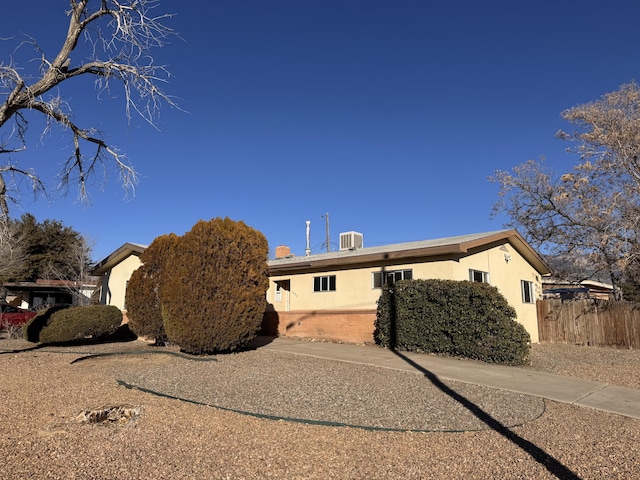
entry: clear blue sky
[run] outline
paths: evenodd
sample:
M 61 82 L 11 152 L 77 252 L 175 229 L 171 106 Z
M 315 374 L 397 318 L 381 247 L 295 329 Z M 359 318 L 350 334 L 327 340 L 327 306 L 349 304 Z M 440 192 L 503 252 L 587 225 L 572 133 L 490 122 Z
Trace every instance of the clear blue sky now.
M 157 9 L 177 15 L 167 23 L 184 37 L 155 53 L 156 63 L 167 64 L 175 76 L 165 89 L 177 97 L 187 113 L 163 107 L 157 132 L 136 117 L 127 125 L 121 100 L 96 100 L 94 92 L 80 85 L 65 91 L 79 121 L 100 127 L 109 141 L 126 153 L 141 175 L 135 196 L 126 201 L 114 171 L 104 189 L 98 181 L 91 191 L 91 205 L 78 205 L 75 191 L 52 202 L 25 193 L 13 215 L 31 212 L 39 219 L 58 219 L 95 241 L 94 260 L 100 260 L 126 242 L 149 243 L 161 233 L 185 233 L 197 220 L 228 216 L 260 230 L 268 239 L 272 253 L 276 245 L 288 244 L 296 254 L 305 254 L 305 220 L 311 220 L 311 247 L 317 253 L 325 239 L 325 213 L 329 213 L 332 250 L 337 248 L 339 232 L 355 230 L 364 234 L 365 247 L 501 229 L 505 218 L 489 219 L 499 188 L 486 179 L 497 169 L 507 169 L 543 154 L 551 166 L 566 168 L 574 161 L 554 135 L 559 128 L 568 128 L 559 115 L 565 109 L 594 99 L 640 77 L 640 44 L 637 33 L 640 3 L 628 1 L 479 1 L 371 0 L 180 2 L 160 1 Z M 67 29 L 66 0 L 35 0 L 28 2 L 5 2 L 0 38 L 23 32 L 37 39 L 50 56 L 56 51 Z M 56 129 L 43 143 L 11 158 L 49 173 L 65 158 L 69 139 Z M 10 43 L 0 43 L 0 61 L 8 61 Z

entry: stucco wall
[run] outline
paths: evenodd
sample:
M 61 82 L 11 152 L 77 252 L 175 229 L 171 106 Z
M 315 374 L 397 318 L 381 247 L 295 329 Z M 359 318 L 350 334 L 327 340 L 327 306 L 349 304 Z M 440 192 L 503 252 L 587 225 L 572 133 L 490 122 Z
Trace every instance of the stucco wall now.
M 111 269 L 108 273 L 104 274 L 102 278 L 102 284 L 101 303 L 117 306 L 120 310 L 126 310 L 125 305 L 125 298 L 126 288 L 131 275 L 141 264 L 139 257 L 136 255 L 131 255 Z
M 381 266 L 366 266 L 358 268 L 275 276 L 271 277 L 267 299 L 276 312 L 289 312 L 305 316 L 307 326 L 312 324 L 309 312 L 313 312 L 317 315 L 327 311 L 374 310 L 382 289 L 372 287 L 372 273 L 381 271 Z M 469 269 L 478 270 L 489 273 L 490 283 L 497 287 L 516 311 L 518 320 L 530 333 L 532 342 L 538 342 L 537 316 L 535 302 L 529 304 L 523 303 L 521 289 L 521 280 L 533 281 L 536 298 L 541 295 L 541 278 L 534 268 L 508 243 L 502 243 L 460 258 L 432 260 L 426 259 L 418 263 L 408 263 L 385 266 L 384 271 L 411 269 L 414 279 L 434 279 L 469 280 Z M 336 292 L 313 292 L 313 278 L 324 275 L 336 275 Z M 289 290 L 282 290 L 280 300 L 276 296 L 276 285 L 277 281 L 288 281 Z M 320 332 L 322 323 L 317 323 L 316 336 L 328 335 L 326 327 Z M 369 328 L 373 334 L 372 320 Z M 311 332 L 310 328 L 305 328 L 305 332 Z M 295 332 L 285 331 L 287 335 Z

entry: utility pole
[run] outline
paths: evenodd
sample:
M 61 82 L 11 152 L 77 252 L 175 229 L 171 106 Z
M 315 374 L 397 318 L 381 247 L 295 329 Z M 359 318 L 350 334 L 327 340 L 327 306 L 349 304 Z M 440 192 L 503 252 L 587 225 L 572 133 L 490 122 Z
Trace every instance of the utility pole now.
M 327 252 L 330 252 L 330 241 L 329 222 L 329 214 L 327 213 L 325 214 L 326 230 L 326 248 Z

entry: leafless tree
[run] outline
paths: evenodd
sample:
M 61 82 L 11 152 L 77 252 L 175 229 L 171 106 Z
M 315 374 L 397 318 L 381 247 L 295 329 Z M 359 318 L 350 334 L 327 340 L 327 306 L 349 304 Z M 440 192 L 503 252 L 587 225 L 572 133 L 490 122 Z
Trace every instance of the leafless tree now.
M 605 272 L 616 288 L 624 276 L 638 264 L 640 249 L 640 234 L 638 227 L 640 215 L 640 92 L 636 84 L 629 84 L 595 102 L 577 106 L 562 113 L 563 118 L 576 127 L 572 133 L 558 132 L 557 137 L 575 142 L 577 147 L 567 149 L 578 154 L 580 159 L 570 172 L 557 174 L 543 161 L 529 161 L 514 168 L 511 172 L 497 171 L 490 179 L 500 185 L 499 200 L 494 206 L 494 213 L 506 213 L 510 218 L 509 226 L 518 228 L 533 246 L 542 250 L 550 259 L 561 258 L 566 267 L 566 259 L 573 258 L 578 268 L 571 273 L 581 272 L 582 278 L 574 276 L 573 280 L 599 277 Z M 557 273 L 570 273 L 571 268 Z
M 558 131 L 556 137 L 575 142 L 577 147 L 566 149 L 580 155 L 580 165 L 599 170 L 604 174 L 620 176 L 627 183 L 640 191 L 640 89 L 636 83 L 629 83 L 621 86 L 617 91 L 606 94 L 599 100 L 574 107 L 563 112 L 561 116 L 575 127 L 572 132 Z
M 65 288 L 72 296 L 74 305 L 83 306 L 89 305 L 93 291 L 91 285 L 98 281 L 90 275 L 91 253 L 96 242 L 88 240 L 86 237 L 80 236 L 77 241 L 69 245 L 63 263 L 57 265 L 49 264 L 46 272 L 42 275 L 45 279 L 62 281 L 61 286 Z M 68 272 L 74 272 L 71 276 Z
M 5 276 L 10 275 L 21 267 L 25 257 L 24 251 L 20 239 L 16 236 L 14 224 L 6 219 L 0 219 L 0 283 Z
M 81 199 L 87 198 L 87 180 L 99 171 L 106 177 L 108 164 L 115 165 L 123 185 L 128 191 L 134 188 L 137 182 L 136 172 L 123 153 L 105 141 L 99 131 L 92 127 L 82 126 L 74 120 L 72 107 L 60 94 L 59 87 L 68 80 L 79 77 L 93 77 L 98 91 L 109 92 L 114 81 L 120 84 L 124 92 L 126 114 L 129 119 L 134 111 L 153 126 L 161 103 L 177 106 L 172 98 L 159 87 L 171 76 L 164 66 L 155 64 L 151 52 L 154 48 L 163 46 L 175 32 L 164 24 L 170 15 L 154 15 L 158 0 L 69 0 L 67 36 L 54 57 L 48 57 L 34 38 L 26 37 L 17 45 L 19 49 L 32 48 L 36 56 L 37 72 L 29 73 L 9 59 L 0 65 L 0 128 L 4 133 L 0 140 L 0 153 L 7 154 L 8 161 L 0 167 L 0 217 L 8 217 L 9 203 L 16 200 L 9 193 L 18 177 L 27 179 L 35 192 L 46 192 L 45 183 L 37 171 L 21 167 L 15 159 L 18 153 L 27 149 L 27 131 L 32 115 L 39 115 L 44 121 L 46 134 L 54 125 L 69 132 L 73 141 L 69 157 L 63 162 L 60 174 L 60 186 L 66 188 L 71 184 L 78 184 Z

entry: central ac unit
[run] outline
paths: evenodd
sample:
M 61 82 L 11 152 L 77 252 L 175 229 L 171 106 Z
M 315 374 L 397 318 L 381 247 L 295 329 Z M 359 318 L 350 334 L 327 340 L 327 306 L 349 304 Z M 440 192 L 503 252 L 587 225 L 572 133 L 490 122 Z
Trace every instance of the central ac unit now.
M 352 231 L 350 232 L 345 232 L 340 234 L 340 250 L 347 250 L 354 249 L 363 248 L 363 234 L 356 232 Z

